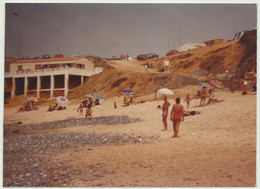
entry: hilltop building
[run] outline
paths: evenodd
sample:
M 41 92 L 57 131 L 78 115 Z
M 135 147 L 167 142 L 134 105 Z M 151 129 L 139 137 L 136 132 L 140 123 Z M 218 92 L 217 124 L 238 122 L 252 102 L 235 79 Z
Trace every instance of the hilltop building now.
M 36 98 L 40 98 L 42 93 L 49 93 L 50 98 L 54 97 L 57 91 L 62 91 L 65 97 L 68 97 L 69 89 L 78 85 L 83 85 L 83 83 L 86 78 L 99 73 L 103 71 L 103 67 L 96 67 L 94 63 L 89 60 L 85 57 L 78 57 L 60 58 L 54 57 L 56 58 L 42 59 L 20 60 L 9 63 L 9 67 L 5 73 L 5 91 L 9 91 L 11 94 L 11 98 L 23 93 L 25 98 L 30 94 L 36 95 Z
M 205 46 L 205 44 L 193 43 L 187 43 L 183 45 L 176 50 L 179 52 L 183 52 L 194 49 L 204 46 Z
M 223 42 L 223 39 L 212 39 L 214 40 L 210 40 L 203 42 L 207 45 L 205 46 L 212 46 L 216 44 L 219 44 Z

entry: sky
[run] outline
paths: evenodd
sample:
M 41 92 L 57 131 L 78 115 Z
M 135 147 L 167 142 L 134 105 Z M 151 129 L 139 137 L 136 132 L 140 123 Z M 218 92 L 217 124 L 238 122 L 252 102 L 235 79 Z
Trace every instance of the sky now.
M 5 3 L 5 56 L 17 58 L 22 57 L 40 57 L 45 54 L 51 54 L 52 57 L 56 54 L 64 54 L 65 57 L 70 57 L 74 55 L 79 55 L 84 56 L 88 55 L 99 56 L 103 58 L 110 58 L 114 56 L 120 57 L 121 54 L 129 54 L 130 57 L 135 58 L 138 54 L 151 53 L 155 53 L 162 57 L 171 49 L 176 49 L 186 43 L 203 43 L 208 40 L 220 38 L 227 40 L 232 39 L 237 32 L 241 31 L 254 29 L 257 25 L 257 5 L 253 3 L 251 4 L 186 4 L 170 4 L 146 3 L 142 4 L 124 3 L 32 3 Z

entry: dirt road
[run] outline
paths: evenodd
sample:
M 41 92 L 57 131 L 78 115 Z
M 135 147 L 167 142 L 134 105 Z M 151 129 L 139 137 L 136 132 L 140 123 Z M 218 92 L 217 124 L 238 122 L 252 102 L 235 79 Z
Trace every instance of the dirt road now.
M 129 72 L 146 73 L 159 73 L 157 69 L 149 68 L 145 68 L 144 65 L 142 65 L 144 62 L 136 60 L 131 60 L 127 61 L 121 60 L 115 60 L 113 61 L 107 61 L 108 64 L 113 67 L 119 70 L 127 71 Z

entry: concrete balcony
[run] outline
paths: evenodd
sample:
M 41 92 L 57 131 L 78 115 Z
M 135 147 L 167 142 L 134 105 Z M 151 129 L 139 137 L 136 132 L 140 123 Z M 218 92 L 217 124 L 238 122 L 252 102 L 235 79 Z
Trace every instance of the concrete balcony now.
M 12 77 L 16 78 L 25 77 L 34 77 L 40 76 L 59 75 L 68 74 L 72 75 L 89 76 L 91 76 L 100 73 L 103 71 L 103 68 L 99 67 L 97 67 L 93 70 L 88 70 L 79 68 L 69 67 L 61 67 L 57 68 L 52 68 L 40 69 L 29 71 L 24 71 L 10 72 L 6 72 L 5 74 L 5 78 L 9 78 Z

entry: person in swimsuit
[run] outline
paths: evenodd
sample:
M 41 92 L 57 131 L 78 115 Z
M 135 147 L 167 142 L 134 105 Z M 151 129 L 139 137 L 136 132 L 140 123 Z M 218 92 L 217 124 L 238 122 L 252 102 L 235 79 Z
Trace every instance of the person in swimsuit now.
M 86 111 L 86 115 L 84 116 L 88 119 L 91 119 L 92 117 L 93 110 L 92 112 L 91 107 L 87 107 Z
M 200 106 L 204 106 L 205 104 L 206 99 L 207 95 L 207 88 L 205 85 L 201 90 L 201 99 Z
M 176 98 L 176 100 L 175 98 L 176 104 L 173 105 L 172 110 L 170 115 L 171 115 L 170 117 L 173 123 L 173 129 L 174 133 L 173 138 L 177 138 L 178 137 L 180 122 L 183 121 L 184 121 L 184 108 L 180 103 L 180 98 Z
M 189 94 L 188 93 L 185 100 L 187 104 L 187 108 L 189 108 L 190 102 L 191 99 Z
M 80 115 L 83 115 L 83 104 L 80 104 L 80 105 L 77 110 L 77 113 L 78 111 Z
M 208 98 L 208 100 L 207 105 L 211 105 L 213 102 L 214 95 L 213 94 L 213 89 L 209 89 Z
M 164 130 L 167 130 L 167 122 L 168 110 L 170 106 L 170 104 L 167 100 L 167 96 L 164 95 L 163 97 L 164 103 L 162 106 L 162 111 L 163 111 L 162 115 L 162 119 L 164 126 Z
M 184 116 L 188 116 L 193 115 L 191 116 L 195 115 L 200 114 L 200 111 L 184 111 Z

